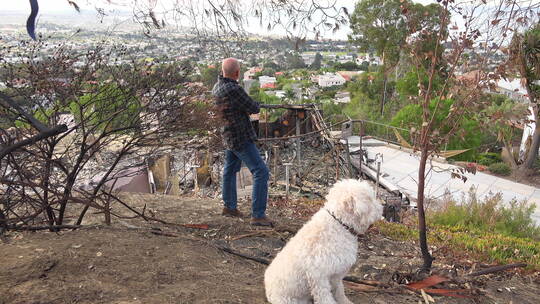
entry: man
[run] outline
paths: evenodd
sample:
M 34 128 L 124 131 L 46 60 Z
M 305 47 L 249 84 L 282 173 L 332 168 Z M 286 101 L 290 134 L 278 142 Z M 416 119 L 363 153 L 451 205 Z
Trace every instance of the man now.
M 237 82 L 240 76 L 240 64 L 236 58 L 227 58 L 222 61 L 222 73 L 214 87 L 212 92 L 216 99 L 216 104 L 223 123 L 222 133 L 225 149 L 225 162 L 223 176 L 222 194 L 224 206 L 222 214 L 226 216 L 243 217 L 242 213 L 237 208 L 236 175 L 240 170 L 243 161 L 253 175 L 252 210 L 251 224 L 258 226 L 272 226 L 272 222 L 265 216 L 267 203 L 269 170 L 260 155 L 255 143 L 257 137 L 254 129 L 250 121 L 249 115 L 259 113 L 260 109 L 259 103 L 252 99 Z

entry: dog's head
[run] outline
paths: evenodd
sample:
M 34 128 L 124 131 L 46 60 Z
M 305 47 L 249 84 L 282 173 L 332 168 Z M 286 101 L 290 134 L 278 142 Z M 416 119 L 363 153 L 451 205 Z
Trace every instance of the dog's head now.
M 325 207 L 346 224 L 352 226 L 357 232 L 362 233 L 366 231 L 373 223 L 382 217 L 383 206 L 375 199 L 375 192 L 372 185 L 366 181 L 360 181 L 353 179 L 346 179 L 337 182 L 330 190 L 326 197 L 327 201 Z

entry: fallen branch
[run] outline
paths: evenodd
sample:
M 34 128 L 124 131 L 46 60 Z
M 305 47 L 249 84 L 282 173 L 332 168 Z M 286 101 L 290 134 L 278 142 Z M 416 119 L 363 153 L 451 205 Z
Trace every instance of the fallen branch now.
M 59 134 L 67 131 L 67 126 L 63 124 L 55 127 L 41 132 L 34 136 L 20 141 L 8 146 L 0 151 L 0 159 L 1 159 L 8 154 L 24 146 L 36 143 L 36 142 Z
M 359 284 L 372 286 L 377 287 L 389 287 L 388 284 L 379 281 L 371 280 L 366 280 L 360 279 L 356 277 L 352 276 L 347 276 L 342 279 L 345 281 Z
M 169 223 L 165 223 L 163 224 L 170 225 L 180 226 L 182 227 L 196 229 L 204 230 L 208 230 L 209 229 L 209 225 L 207 224 L 183 224 Z
M 365 292 L 370 292 L 379 291 L 380 289 L 374 286 L 359 283 L 355 283 L 350 281 L 346 281 L 344 284 L 344 286 L 348 288 L 356 291 Z
M 267 236 L 268 234 L 275 233 L 279 233 L 275 230 L 262 230 L 258 231 L 236 236 L 230 238 L 231 241 L 235 241 L 240 239 L 248 237 L 261 236 Z
M 230 238 L 231 241 L 235 241 L 240 239 L 248 237 L 257 236 L 261 235 L 261 232 L 253 232 L 255 233 L 250 233 L 246 234 L 233 237 Z
M 9 226 L 8 230 L 21 231 L 31 231 L 48 230 L 55 231 L 53 230 L 70 229 L 76 229 L 81 228 L 84 226 L 82 225 L 48 225 L 46 226 Z
M 492 273 L 520 267 L 525 267 L 528 265 L 525 263 L 517 263 L 513 264 L 503 265 L 491 267 L 475 272 L 469 274 L 466 276 L 478 276 Z
M 180 237 L 180 235 L 168 232 L 165 232 L 157 230 L 150 230 L 151 233 L 157 235 L 165 236 L 170 237 Z
M 29 114 L 20 106 L 18 102 L 14 100 L 9 96 L 5 94 L 2 92 L 0 92 L 0 99 L 2 99 L 7 106 L 7 109 L 11 108 L 15 110 L 19 115 L 23 117 L 33 126 L 40 132 L 44 132 L 49 130 L 49 128 L 33 116 Z
M 256 257 L 241 253 L 230 248 L 230 247 L 223 245 L 214 244 L 215 247 L 221 250 L 234 255 L 247 259 L 252 260 L 265 265 L 269 265 L 270 263 L 271 262 L 265 259 Z
M 469 293 L 472 291 L 465 289 L 432 289 L 426 288 L 428 289 L 421 289 L 425 292 L 429 294 L 437 295 L 442 296 L 446 296 L 458 298 L 472 298 L 472 296 L 464 293 Z
M 144 209 L 142 213 L 138 211 L 133 208 L 116 196 L 111 193 L 107 193 L 107 195 L 108 195 L 122 205 L 134 213 L 138 216 L 142 218 L 146 221 L 154 221 L 165 225 L 178 226 L 188 228 L 205 230 L 209 229 L 209 225 L 205 224 L 181 224 L 168 222 L 154 217 L 148 216 L 144 214 Z M 146 209 L 146 204 L 145 207 Z

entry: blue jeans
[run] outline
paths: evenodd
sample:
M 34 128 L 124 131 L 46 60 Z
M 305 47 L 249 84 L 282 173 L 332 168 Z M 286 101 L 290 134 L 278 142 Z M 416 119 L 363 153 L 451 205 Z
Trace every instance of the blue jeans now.
M 241 150 L 225 150 L 225 162 L 223 174 L 222 194 L 225 207 L 232 209 L 237 209 L 237 198 L 236 175 L 240 170 L 242 162 L 246 164 L 253 176 L 252 209 L 252 218 L 261 218 L 265 216 L 267 202 L 268 190 L 269 170 L 261 157 L 255 144 L 251 141 L 244 144 Z

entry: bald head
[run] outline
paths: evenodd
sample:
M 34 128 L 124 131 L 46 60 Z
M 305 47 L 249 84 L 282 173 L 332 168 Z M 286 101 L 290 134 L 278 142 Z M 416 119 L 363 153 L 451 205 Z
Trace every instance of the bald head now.
M 223 75 L 224 77 L 232 79 L 237 80 L 239 79 L 240 69 L 240 65 L 237 59 L 233 58 L 227 58 L 223 60 L 222 65 L 222 69 Z

